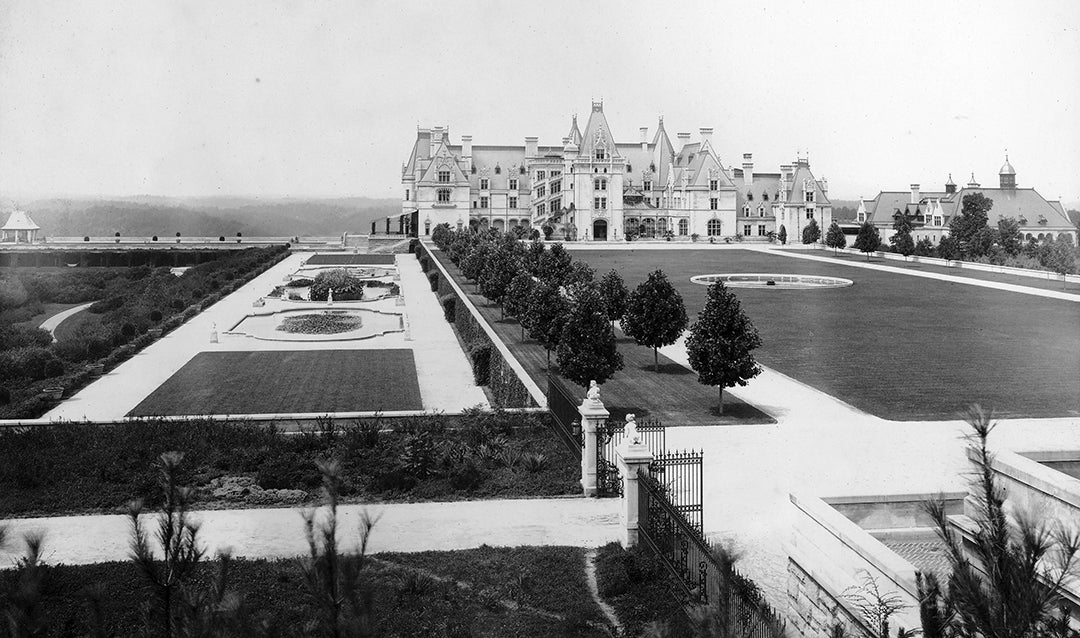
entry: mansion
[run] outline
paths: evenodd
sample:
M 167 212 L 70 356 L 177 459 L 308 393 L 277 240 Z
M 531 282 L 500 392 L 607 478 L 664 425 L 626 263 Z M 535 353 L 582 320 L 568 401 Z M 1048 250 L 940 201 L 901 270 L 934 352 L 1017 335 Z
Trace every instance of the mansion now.
M 617 142 L 604 114 L 603 102 L 594 102 L 583 130 L 574 115 L 568 132 L 559 145 L 541 146 L 536 137 L 524 137 L 524 145 L 474 145 L 472 135 L 462 135 L 457 145 L 451 141 L 448 127 L 419 128 L 415 144 L 402 170 L 403 197 L 401 218 L 414 226 L 408 232 L 427 235 L 436 224 L 447 223 L 452 227 L 483 226 L 504 230 L 517 226 L 553 228 L 555 238 L 588 241 L 620 241 L 629 236 L 683 238 L 765 238 L 784 226 L 790 241 L 798 242 L 803 228 L 814 218 L 824 232 L 832 220 L 826 181 L 814 178 L 807 159 L 799 158 L 774 173 L 755 173 L 752 154 L 743 154 L 741 167 L 724 166 L 713 145 L 712 128 L 701 128 L 695 141 L 690 133 L 678 133 L 673 145 L 661 118 L 650 141 L 648 127 L 641 127 L 639 142 Z
M 1047 200 L 1033 188 L 1019 188 L 1016 182 L 1016 173 L 1007 156 L 999 172 L 998 188 L 980 186 L 973 173 L 970 182 L 959 189 L 950 175 L 942 191 L 920 191 L 920 184 L 911 184 L 909 191 L 882 191 L 874 199 L 862 200 L 857 211 L 855 222 L 860 224 L 868 220 L 879 229 L 882 239 L 886 241 L 891 237 L 895 220 L 902 214 L 908 215 L 912 221 L 912 237 L 916 241 L 926 238 L 936 244 L 948 233 L 951 220 L 962 212 L 963 198 L 971 194 L 980 193 L 994 202 L 989 214 L 989 226 L 996 229 L 998 220 L 1011 217 L 1018 221 L 1023 238 L 1051 241 L 1063 234 L 1070 236 L 1075 244 L 1077 231 L 1060 202 Z

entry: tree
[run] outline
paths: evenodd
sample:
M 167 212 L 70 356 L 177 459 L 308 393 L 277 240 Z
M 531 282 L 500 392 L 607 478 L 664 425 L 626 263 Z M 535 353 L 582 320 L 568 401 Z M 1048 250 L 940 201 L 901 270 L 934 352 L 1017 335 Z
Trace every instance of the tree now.
M 787 233 L 785 225 L 781 225 L 777 237 L 782 245 L 786 245 L 787 239 Z
M 605 312 L 603 299 L 596 285 L 582 285 L 575 287 L 569 306 L 569 310 L 556 351 L 560 375 L 585 388 L 589 387 L 591 379 L 601 384 L 623 367 L 622 355 L 617 350 L 614 332 Z
M 639 344 L 654 348 L 654 370 L 658 371 L 658 347 L 673 344 L 687 327 L 688 321 L 682 297 L 674 288 L 661 270 L 656 270 L 630 294 L 623 320 L 623 330 Z
M 529 298 L 528 309 L 525 315 L 525 324 L 528 334 L 545 348 L 547 355 L 547 363 L 550 367 L 550 356 L 551 350 L 558 346 L 562 331 L 568 312 L 568 304 L 558 284 L 543 280 L 539 280 L 533 287 Z
M 982 248 L 981 244 L 971 244 L 981 229 L 988 228 L 988 214 L 993 205 L 993 200 L 986 197 L 980 192 L 963 196 L 961 214 L 954 216 L 950 222 L 950 235 L 956 240 L 961 256 L 965 258 L 978 257 L 984 253 L 976 252 Z
M 521 269 L 522 255 L 522 249 L 520 244 L 510 236 L 506 236 L 503 240 L 497 243 L 488 253 L 486 262 L 482 266 L 478 281 L 478 287 L 480 292 L 484 297 L 497 304 L 502 304 L 511 281 Z
M 621 319 L 626 311 L 629 292 L 617 270 L 613 269 L 604 275 L 599 284 L 606 315 L 614 327 L 614 322 Z
M 690 330 L 686 345 L 691 368 L 698 373 L 698 381 L 705 385 L 714 385 L 719 387 L 718 411 L 723 414 L 723 392 L 725 387 L 743 386 L 752 378 L 760 374 L 761 368 L 754 359 L 751 351 L 761 346 L 760 336 L 750 320 L 742 310 L 739 300 L 720 280 L 708 287 L 708 301 Z
M 926 508 L 945 547 L 952 572 L 946 595 L 934 587 L 924 587 L 921 610 L 924 623 L 929 619 L 933 624 L 923 628 L 926 636 L 978 636 L 982 638 L 1078 636 L 1068 629 L 1059 612 L 1065 585 L 1077 576 L 1080 554 L 1080 538 L 1064 524 L 1006 509 L 1006 493 L 993 468 L 994 455 L 989 451 L 988 439 L 996 424 L 991 414 L 974 405 L 969 408 L 966 420 L 973 432 L 968 436 L 969 455 L 975 468 L 968 497 L 973 506 L 974 529 L 969 540 L 962 539 L 950 526 L 944 503 L 940 500 L 928 502 Z
M 571 267 L 572 257 L 559 242 L 543 252 L 539 259 L 537 266 L 537 276 L 546 281 L 559 285 L 563 285 Z
M 1062 275 L 1063 289 L 1065 288 L 1066 280 L 1065 276 L 1075 271 L 1076 267 L 1076 254 L 1071 244 L 1071 240 L 1068 235 L 1062 234 L 1050 246 L 1045 261 L 1045 265 L 1056 273 Z
M 1019 222 L 1014 218 L 1008 217 L 999 219 L 996 241 L 1006 253 L 1011 256 L 1015 256 L 1019 254 L 1023 239 Z
M 937 254 L 939 258 L 947 260 L 955 260 L 960 258 L 960 252 L 956 240 L 952 236 L 948 235 L 941 238 L 937 248 Z
M 895 232 L 890 238 L 890 244 L 895 252 L 899 253 L 907 257 L 915 252 L 915 244 L 909 229 L 906 227 Z
M 834 255 L 837 250 L 846 247 L 846 237 L 836 221 L 831 223 L 831 224 L 826 233 L 825 242 L 827 246 L 834 249 Z
M 523 341 L 525 332 L 527 327 L 526 323 L 532 290 L 537 281 L 527 272 L 521 271 L 511 281 L 504 296 L 503 307 L 505 313 L 518 319 L 521 330 L 521 337 Z
M 563 277 L 563 285 L 568 288 L 573 288 L 584 285 L 590 285 L 594 283 L 595 279 L 595 270 L 583 261 L 573 261 Z
M 869 262 L 870 253 L 879 249 L 881 242 L 879 231 L 868 219 L 861 225 L 853 247 L 865 253 Z
M 928 237 L 924 237 L 915 244 L 914 253 L 916 256 L 927 257 L 932 256 L 934 248 L 932 240 Z
M 821 231 L 816 219 L 811 219 L 809 224 L 802 229 L 802 244 L 810 244 L 818 242 L 821 237 Z
M 540 263 L 545 252 L 544 244 L 541 241 L 535 240 L 529 244 L 524 256 L 524 269 L 531 274 L 539 277 L 541 272 L 540 267 Z

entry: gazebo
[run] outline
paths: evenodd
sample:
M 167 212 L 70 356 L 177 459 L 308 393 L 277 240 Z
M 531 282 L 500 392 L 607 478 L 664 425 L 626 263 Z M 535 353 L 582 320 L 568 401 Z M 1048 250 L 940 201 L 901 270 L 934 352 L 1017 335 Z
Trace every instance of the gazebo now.
M 34 243 L 36 240 L 37 232 L 40 228 L 29 216 L 25 211 L 21 211 L 14 208 L 6 223 L 0 230 L 0 242 L 27 243 Z

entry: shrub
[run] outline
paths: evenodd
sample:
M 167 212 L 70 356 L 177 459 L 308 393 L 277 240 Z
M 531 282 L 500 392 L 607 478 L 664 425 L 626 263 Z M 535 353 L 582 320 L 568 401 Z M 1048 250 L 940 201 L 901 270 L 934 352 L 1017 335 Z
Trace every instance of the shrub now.
M 437 292 L 439 288 L 439 275 L 437 271 L 430 271 L 427 275 L 429 281 L 430 287 L 433 292 Z
M 345 269 L 334 269 L 319 273 L 311 284 L 309 296 L 311 300 L 324 301 L 328 299 L 328 293 L 332 288 L 334 300 L 359 300 L 363 298 L 363 281 L 357 277 L 348 274 Z
M 456 316 L 456 296 L 452 293 L 440 297 L 440 302 L 442 306 L 444 314 L 444 318 L 450 323 L 454 323 Z
M 0 350 L 22 347 L 48 347 L 52 342 L 52 336 L 49 332 L 36 327 L 15 324 L 0 328 Z
M 47 361 L 44 371 L 46 378 L 52 378 L 63 375 L 65 371 L 64 364 L 59 360 L 54 358 Z
M 148 315 L 148 317 L 151 322 L 156 324 L 162 320 L 163 316 L 162 312 L 156 309 L 151 311 Z
M 10 390 L 6 387 L 0 385 L 0 405 L 8 405 L 11 401 L 11 394 Z
M 431 269 L 431 264 L 430 260 L 427 255 L 423 255 L 419 257 L 419 261 L 422 271 L 426 273 Z
M 472 366 L 475 384 L 478 386 L 489 385 L 490 379 L 490 366 L 492 351 L 492 346 L 487 343 L 476 343 L 469 347 L 469 355 Z
M 152 239 L 153 242 L 157 242 L 158 241 L 158 237 L 157 235 L 153 235 L 151 239 Z
M 134 324 L 130 323 L 124 323 L 121 327 L 120 334 L 129 339 L 132 338 L 138 334 L 138 328 Z
M 307 278 L 300 278 L 292 280 L 285 284 L 286 287 L 309 287 L 315 282 L 311 279 Z
M 219 242 L 223 242 L 225 241 L 225 237 L 223 236 L 219 236 Z

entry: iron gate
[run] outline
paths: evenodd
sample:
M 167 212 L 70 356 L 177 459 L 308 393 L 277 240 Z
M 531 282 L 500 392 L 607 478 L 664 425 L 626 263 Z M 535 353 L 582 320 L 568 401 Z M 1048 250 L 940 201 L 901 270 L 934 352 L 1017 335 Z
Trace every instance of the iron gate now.
M 548 390 L 547 395 L 549 411 L 553 418 L 555 430 L 571 452 L 580 460 L 582 453 L 583 442 L 578 408 L 580 401 L 576 401 L 573 394 L 567 390 L 561 381 L 553 375 L 547 374 Z
M 597 467 L 597 496 L 619 496 L 623 495 L 622 478 L 616 464 L 616 449 L 625 439 L 625 424 L 609 420 L 597 429 Z M 646 444 L 655 457 L 666 455 L 666 430 L 660 420 L 644 420 L 635 424 L 642 442 Z

